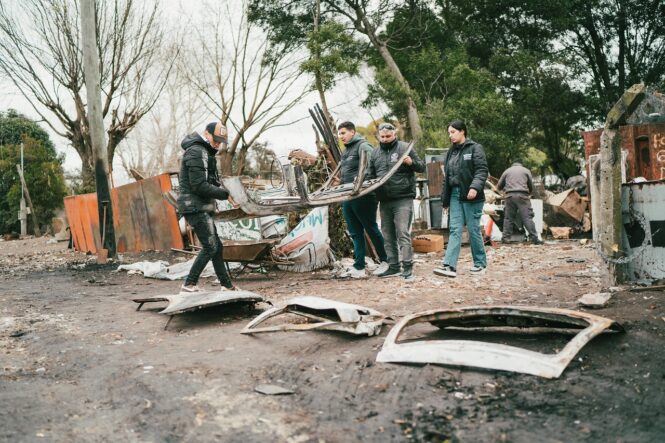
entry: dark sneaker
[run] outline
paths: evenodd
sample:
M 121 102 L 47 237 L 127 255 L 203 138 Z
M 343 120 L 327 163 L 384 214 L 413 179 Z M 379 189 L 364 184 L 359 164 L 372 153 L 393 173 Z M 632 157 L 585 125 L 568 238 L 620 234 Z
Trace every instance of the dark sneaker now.
M 457 276 L 456 269 L 448 265 L 444 264 L 442 267 L 433 269 L 434 274 L 447 277 L 454 278 Z
M 537 245 L 543 245 L 544 243 L 541 239 L 535 238 L 531 241 L 532 244 Z
M 485 267 L 477 266 L 473 266 L 470 270 L 471 273 L 477 275 L 481 275 L 485 273 L 486 269 Z
M 378 275 L 379 278 L 384 278 L 397 277 L 401 276 L 401 273 L 399 267 L 389 267 L 386 271 Z
M 403 270 L 401 274 L 402 278 L 407 281 L 411 281 L 415 279 L 415 276 L 413 272 L 413 265 L 411 264 L 404 264 L 403 266 Z

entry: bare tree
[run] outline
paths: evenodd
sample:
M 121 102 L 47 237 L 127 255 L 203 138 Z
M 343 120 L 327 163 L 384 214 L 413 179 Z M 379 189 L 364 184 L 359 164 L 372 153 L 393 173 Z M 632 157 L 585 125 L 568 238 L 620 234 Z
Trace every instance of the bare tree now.
M 228 0 L 209 4 L 203 8 L 205 15 L 194 21 L 201 24 L 193 30 L 196 36 L 193 42 L 196 46 L 184 60 L 181 67 L 194 87 L 201 93 L 206 107 L 218 116 L 234 135 L 220 150 L 220 168 L 223 175 L 241 174 L 244 167 L 247 151 L 267 129 L 290 124 L 281 122 L 282 117 L 311 91 L 311 86 L 303 79 L 299 67 L 302 60 L 297 59 L 297 55 L 281 53 L 269 43 L 265 33 L 247 21 L 246 2 L 242 1 L 242 9 L 238 8 L 238 2 Z M 233 171 L 233 158 L 237 167 Z
M 83 184 L 88 190 L 94 187 L 94 160 L 91 146 L 88 119 L 86 111 L 78 5 L 75 0 L 25 0 L 11 5 L 0 4 L 0 68 L 54 132 L 68 139 L 81 158 Z M 97 47 L 99 52 L 102 90 L 102 109 L 107 135 L 107 150 L 111 166 L 117 146 L 154 105 L 166 82 L 175 58 L 171 56 L 169 64 L 156 63 L 164 40 L 164 29 L 158 20 L 160 16 L 157 1 L 151 4 L 130 0 L 96 2 Z
M 141 120 L 134 131 L 121 144 L 117 151 L 122 165 L 128 176 L 133 176 L 132 170 L 139 172 L 142 176 L 151 176 L 176 169 L 179 155 L 181 151 L 180 143 L 184 134 L 205 118 L 208 113 L 205 109 L 198 92 L 188 84 L 181 71 L 175 69 L 167 83 L 159 100 L 145 118 Z

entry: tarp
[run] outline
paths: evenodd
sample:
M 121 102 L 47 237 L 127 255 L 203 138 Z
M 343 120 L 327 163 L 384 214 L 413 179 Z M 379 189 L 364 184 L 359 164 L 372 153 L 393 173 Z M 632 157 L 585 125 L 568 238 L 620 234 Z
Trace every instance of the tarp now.
M 279 243 L 275 249 L 276 254 L 284 257 L 296 264 L 287 266 L 279 266 L 284 270 L 289 270 L 297 272 L 305 272 L 320 268 L 329 264 L 331 260 L 330 253 L 330 240 L 328 234 L 328 207 L 324 206 L 316 208 L 309 212 L 291 232 Z
M 185 262 L 170 265 L 165 261 L 156 261 L 152 262 L 148 261 L 139 262 L 125 265 L 120 265 L 117 270 L 141 272 L 147 278 L 151 278 L 167 280 L 179 280 L 183 279 L 188 275 L 195 258 Z M 215 277 L 214 269 L 211 262 L 209 262 L 201 275 L 202 278 L 211 277 Z M 241 266 L 239 263 L 229 262 L 228 265 L 231 270 L 237 269 Z

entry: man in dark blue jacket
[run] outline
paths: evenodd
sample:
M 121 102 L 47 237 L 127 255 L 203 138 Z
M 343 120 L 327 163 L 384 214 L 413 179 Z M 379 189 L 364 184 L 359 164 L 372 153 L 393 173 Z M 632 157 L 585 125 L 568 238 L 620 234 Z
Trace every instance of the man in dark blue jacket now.
M 376 192 L 377 199 L 380 203 L 381 228 L 384 238 L 389 267 L 386 271 L 377 276 L 385 278 L 400 276 L 406 280 L 413 280 L 413 251 L 411 235 L 411 227 L 413 215 L 413 200 L 416 195 L 416 181 L 415 172 L 425 172 L 425 165 L 413 148 L 399 168 Z M 408 148 L 408 144 L 397 139 L 396 134 L 396 129 L 391 123 L 382 123 L 379 127 L 379 136 L 380 146 L 373 151 L 368 163 L 367 178 L 379 178 L 386 175 Z M 400 255 L 402 263 L 400 274 Z
M 178 211 L 193 229 L 202 247 L 192 266 L 184 284 L 181 289 L 181 294 L 203 292 L 197 285 L 199 278 L 207 263 L 211 260 L 216 274 L 222 286 L 222 291 L 238 289 L 232 284 L 222 257 L 222 244 L 219 238 L 210 212 L 215 210 L 215 200 L 226 200 L 229 196 L 228 192 L 220 187 L 218 176 L 215 156 L 221 144 L 227 142 L 227 129 L 221 122 L 212 122 L 207 125 L 205 131 L 201 135 L 195 132 L 186 136 L 181 142 L 181 146 L 185 151 L 181 164 L 179 180 L 180 191 L 178 199 Z
M 387 257 L 384 244 L 384 240 L 376 221 L 376 216 L 378 204 L 374 192 L 359 198 L 342 203 L 342 209 L 347 226 L 353 242 L 354 250 L 354 265 L 343 272 L 339 277 L 362 278 L 366 277 L 365 264 L 365 231 L 368 236 L 376 250 L 380 263 L 373 273 L 377 275 L 384 272 L 388 269 Z M 367 140 L 356 133 L 355 125 L 348 121 L 338 125 L 338 134 L 346 148 L 341 158 L 340 169 L 340 180 L 342 184 L 353 183 L 358 175 L 360 156 L 363 150 L 369 158 L 373 149 Z

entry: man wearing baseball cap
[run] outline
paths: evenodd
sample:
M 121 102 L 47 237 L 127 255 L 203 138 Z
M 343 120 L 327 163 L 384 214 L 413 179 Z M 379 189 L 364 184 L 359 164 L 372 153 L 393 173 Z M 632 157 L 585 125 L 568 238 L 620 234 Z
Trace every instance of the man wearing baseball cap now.
M 197 285 L 200 276 L 207 263 L 212 260 L 214 269 L 222 287 L 222 291 L 237 290 L 231 281 L 222 257 L 223 246 L 219 238 L 211 214 L 207 212 L 215 209 L 215 200 L 225 200 L 229 198 L 229 193 L 220 186 L 215 157 L 221 145 L 227 143 L 227 129 L 221 122 L 217 121 L 208 124 L 202 134 L 194 132 L 186 136 L 181 143 L 181 147 L 185 151 L 182 159 L 179 179 L 180 191 L 178 199 L 178 211 L 193 229 L 202 247 L 192 266 L 184 284 L 181 289 L 181 294 L 204 292 Z

